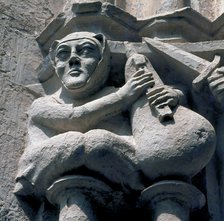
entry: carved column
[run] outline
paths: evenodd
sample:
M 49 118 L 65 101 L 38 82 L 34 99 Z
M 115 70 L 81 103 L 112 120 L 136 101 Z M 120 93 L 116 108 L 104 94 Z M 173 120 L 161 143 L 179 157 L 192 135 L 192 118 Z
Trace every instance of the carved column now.
M 73 220 L 86 221 L 97 221 L 96 212 L 93 206 L 98 202 L 103 202 L 108 197 L 112 190 L 106 184 L 91 177 L 81 176 L 73 175 L 75 176 L 69 176 L 63 177 L 57 180 L 48 188 L 47 193 L 47 197 L 49 201 L 53 204 L 58 206 L 60 211 L 59 216 L 59 221 L 69 221 Z
M 152 210 L 152 221 L 189 221 L 190 211 L 201 208 L 205 203 L 205 198 L 203 194 L 196 188 L 192 185 L 183 182 L 177 181 L 163 181 L 157 183 L 142 191 L 140 199 L 140 203 L 146 206 L 146 207 L 150 205 L 150 207 Z

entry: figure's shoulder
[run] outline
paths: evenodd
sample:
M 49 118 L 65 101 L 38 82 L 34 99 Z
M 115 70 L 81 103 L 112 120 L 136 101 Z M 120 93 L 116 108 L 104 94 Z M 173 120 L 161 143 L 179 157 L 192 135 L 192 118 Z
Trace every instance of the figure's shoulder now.
M 34 100 L 31 106 L 31 107 L 35 107 L 38 106 L 43 105 L 45 106 L 49 104 L 50 105 L 54 104 L 55 102 L 55 104 L 59 102 L 54 95 L 46 95 L 48 96 L 41 97 L 37 99 Z

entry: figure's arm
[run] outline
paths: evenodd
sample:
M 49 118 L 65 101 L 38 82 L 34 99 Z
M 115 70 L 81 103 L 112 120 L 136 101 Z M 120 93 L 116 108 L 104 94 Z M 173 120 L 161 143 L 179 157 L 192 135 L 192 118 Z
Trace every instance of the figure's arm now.
M 211 74 L 211 75 L 208 79 L 209 87 L 213 95 L 222 106 L 224 103 L 224 67 L 222 67 L 217 69 Z
M 133 76 L 126 84 L 115 92 L 92 101 L 83 105 L 77 107 L 73 107 L 72 104 L 59 104 L 55 102 L 48 102 L 46 98 L 42 98 L 35 101 L 32 106 L 30 113 L 32 121 L 38 124 L 42 125 L 60 132 L 63 132 L 71 130 L 76 131 L 85 132 L 92 128 L 99 122 L 102 120 L 117 114 L 126 109 L 149 87 L 153 85 L 151 73 L 143 73 L 143 71 L 137 71 Z
M 71 104 L 59 104 L 53 101 L 49 102 L 43 99 L 42 100 L 38 100 L 32 105 L 30 113 L 31 117 L 31 120 L 35 123 L 49 128 L 58 131 L 58 132 L 75 131 L 85 132 L 91 128 L 99 121 L 105 116 L 109 117 L 109 116 L 113 115 L 115 111 L 119 112 L 122 108 L 122 101 L 120 97 L 115 92 L 110 94 L 96 100 L 90 102 L 81 106 L 75 107 Z

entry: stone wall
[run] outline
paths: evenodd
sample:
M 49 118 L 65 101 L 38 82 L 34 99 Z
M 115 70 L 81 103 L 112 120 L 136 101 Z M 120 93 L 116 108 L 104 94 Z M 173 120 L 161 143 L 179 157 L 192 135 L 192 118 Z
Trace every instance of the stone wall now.
M 211 20 L 214 20 L 221 15 L 224 11 L 224 2 L 221 0 L 212 1 L 204 0 L 157 0 L 159 1 L 151 0 L 144 0 L 140 1 L 126 1 L 125 10 L 140 19 L 144 19 L 157 14 L 171 12 L 174 10 L 183 8 L 184 7 L 191 7 L 200 13 L 204 16 Z
M 25 86 L 31 84 L 38 83 L 36 69 L 42 61 L 42 57 L 38 45 L 35 40 L 36 37 L 52 19 L 56 13 L 60 11 L 64 4 L 61 0 L 56 1 L 34 0 L 0 0 L 0 18 L 1 22 L 0 37 L 0 98 L 0 186 L 0 221 L 8 220 L 12 221 L 27 220 L 23 214 L 23 210 L 19 207 L 16 199 L 12 193 L 15 181 L 14 182 L 18 161 L 24 149 L 26 136 L 26 124 L 27 116 L 26 112 L 35 97 Z
M 204 0 L 148 0 L 143 0 L 139 1 L 131 0 L 99 0 L 102 2 L 107 2 L 116 5 L 116 6 L 121 8 L 140 19 L 145 19 L 158 14 L 170 12 L 186 7 L 190 7 L 200 13 L 207 18 L 211 20 L 214 20 L 221 15 L 224 11 L 224 2 L 221 0 L 212 1 Z M 69 4 L 74 3 L 92 2 L 95 0 L 69 0 L 67 1 Z

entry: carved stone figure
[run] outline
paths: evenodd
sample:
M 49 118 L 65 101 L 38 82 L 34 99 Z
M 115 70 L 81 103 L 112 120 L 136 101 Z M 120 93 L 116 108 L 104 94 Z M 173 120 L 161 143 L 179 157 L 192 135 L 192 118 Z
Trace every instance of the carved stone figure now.
M 217 100 L 222 106 L 224 102 L 224 71 L 224 67 L 222 67 L 217 69 L 208 77 L 208 79 L 209 87 L 212 93 Z
M 124 137 L 130 137 L 131 133 L 127 121 L 118 115 L 124 110 L 145 90 L 150 83 L 151 78 L 149 74 L 132 79 L 120 89 L 109 87 L 105 87 L 105 83 L 108 77 L 110 56 L 105 39 L 102 35 L 97 35 L 93 33 L 82 32 L 71 34 L 53 44 L 50 52 L 51 58 L 57 74 L 62 83 L 61 89 L 51 96 L 47 96 L 39 99 L 34 102 L 30 110 L 29 141 L 28 145 L 20 161 L 16 192 L 19 194 L 34 194 L 39 196 L 43 196 L 46 190 L 52 183 L 56 179 L 66 173 L 84 166 L 89 169 L 101 173 L 109 179 L 114 182 L 122 183 L 127 175 L 133 170 L 132 158 L 134 154 L 134 149 L 131 143 Z M 112 161 L 108 164 L 107 157 L 116 158 L 116 164 Z M 122 122 L 122 125 L 119 124 L 115 122 Z M 104 153 L 105 157 L 100 156 Z M 119 170 L 123 167 L 123 171 Z
M 54 190 L 62 183 L 64 189 L 72 186 L 73 190 L 79 189 L 76 185 L 81 185 L 80 189 L 89 187 L 91 183 L 98 183 L 95 178 L 99 176 L 111 183 L 121 186 L 127 186 L 133 190 L 144 190 L 145 184 L 141 178 L 146 177 L 149 181 L 158 178 L 175 176 L 184 179 L 193 176 L 205 166 L 214 150 L 215 140 L 214 130 L 207 120 L 190 110 L 180 105 L 184 96 L 181 91 L 173 87 L 164 85 L 146 57 L 135 53 L 128 59 L 125 72 L 126 82 L 122 87 L 118 88 L 107 85 L 110 68 L 110 55 L 105 37 L 101 34 L 86 32 L 76 32 L 66 36 L 60 40 L 54 42 L 50 51 L 51 60 L 61 84 L 61 89 L 52 95 L 42 97 L 34 101 L 29 112 L 28 143 L 24 153 L 20 160 L 15 189 L 17 195 L 33 196 L 40 200 L 46 197 L 51 201 Z M 77 195 L 73 193 L 75 200 L 71 200 L 73 207 L 66 204 L 67 198 L 62 201 L 60 220 L 66 220 L 72 213 L 76 218 L 84 216 L 83 220 L 90 220 L 91 212 L 80 212 L 80 206 L 77 210 Z M 121 113 L 131 109 L 130 117 L 126 117 Z M 81 201 L 89 201 L 82 193 Z

